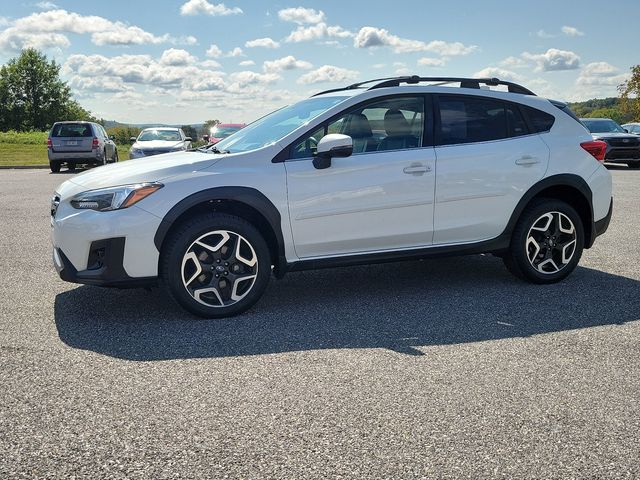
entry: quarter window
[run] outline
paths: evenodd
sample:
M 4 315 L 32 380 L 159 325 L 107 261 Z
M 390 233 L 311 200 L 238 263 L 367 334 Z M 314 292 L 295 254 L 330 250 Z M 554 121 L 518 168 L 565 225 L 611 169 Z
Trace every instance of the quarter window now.
M 295 143 L 291 151 L 291 158 L 308 158 L 316 154 L 317 144 L 323 136 L 333 133 L 349 135 L 353 141 L 353 155 L 375 152 L 416 148 L 423 146 L 424 126 L 424 97 L 394 97 L 370 102 L 352 109 L 336 119 L 319 127 Z

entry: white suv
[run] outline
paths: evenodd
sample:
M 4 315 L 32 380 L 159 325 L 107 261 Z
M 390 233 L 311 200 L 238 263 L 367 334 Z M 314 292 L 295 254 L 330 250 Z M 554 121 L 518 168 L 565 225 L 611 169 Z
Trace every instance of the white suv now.
M 607 144 L 595 140 L 564 104 L 540 98 L 517 84 L 491 79 L 401 77 L 366 82 L 322 93 L 269 114 L 210 148 L 94 168 L 63 183 L 52 198 L 53 260 L 62 280 L 93 285 L 128 287 L 162 283 L 184 308 L 203 317 L 225 317 L 245 311 L 261 297 L 271 276 L 281 277 L 290 271 L 446 255 L 490 252 L 503 258 L 508 269 L 517 276 L 535 283 L 556 283 L 574 270 L 583 252 L 607 229 L 612 211 L 612 181 L 602 162 Z

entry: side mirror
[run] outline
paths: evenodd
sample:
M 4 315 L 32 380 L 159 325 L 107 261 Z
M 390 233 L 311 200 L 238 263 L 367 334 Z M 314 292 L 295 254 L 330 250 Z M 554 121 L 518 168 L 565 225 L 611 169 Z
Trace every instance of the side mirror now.
M 130 137 L 130 143 L 135 143 L 137 139 L 136 137 Z
M 185 140 L 184 141 L 190 142 L 192 141 L 192 137 L 185 137 Z
M 208 143 L 209 143 L 210 136 L 208 135 L 203 135 L 203 140 Z
M 318 143 L 316 156 L 313 160 L 313 164 L 316 169 L 325 169 L 331 166 L 331 159 L 334 157 L 349 157 L 353 152 L 353 141 L 350 136 L 341 134 L 330 134 L 323 137 Z
M 623 128 L 623 129 L 626 133 L 630 133 L 630 132 L 627 128 Z
M 115 136 L 114 135 L 110 135 L 109 138 L 111 140 L 115 140 Z

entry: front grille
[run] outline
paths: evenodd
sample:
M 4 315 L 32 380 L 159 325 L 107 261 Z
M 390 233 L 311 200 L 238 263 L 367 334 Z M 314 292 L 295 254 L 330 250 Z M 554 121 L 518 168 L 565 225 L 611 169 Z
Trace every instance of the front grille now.
M 167 153 L 171 152 L 173 150 L 163 149 L 152 149 L 154 150 L 148 149 L 150 150 L 142 150 L 143 155 L 148 156 Z
M 613 138 L 606 140 L 610 145 L 614 147 L 635 147 L 640 146 L 640 138 Z
M 59 195 L 54 195 L 51 199 L 51 203 L 50 210 L 51 216 L 55 218 L 60 201 L 60 199 Z
M 640 148 L 616 148 L 609 151 L 606 155 L 605 159 L 640 159 Z

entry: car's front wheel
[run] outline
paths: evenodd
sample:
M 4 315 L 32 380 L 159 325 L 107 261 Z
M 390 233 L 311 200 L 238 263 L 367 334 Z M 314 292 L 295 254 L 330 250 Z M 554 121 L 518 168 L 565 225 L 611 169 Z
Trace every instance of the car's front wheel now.
M 271 259 L 267 244 L 258 230 L 244 219 L 230 215 L 211 213 L 192 218 L 177 227 L 167 240 L 162 252 L 161 269 L 162 279 L 177 302 L 190 312 L 206 318 L 220 318 L 236 315 L 249 309 L 262 295 L 268 283 L 271 273 Z
M 584 228 L 580 217 L 572 207 L 564 202 L 551 199 L 539 199 L 526 208 L 522 214 L 513 232 L 510 247 L 503 260 L 510 272 L 519 277 L 534 283 L 544 284 L 557 282 L 567 277 L 576 267 L 581 257 L 584 246 Z

